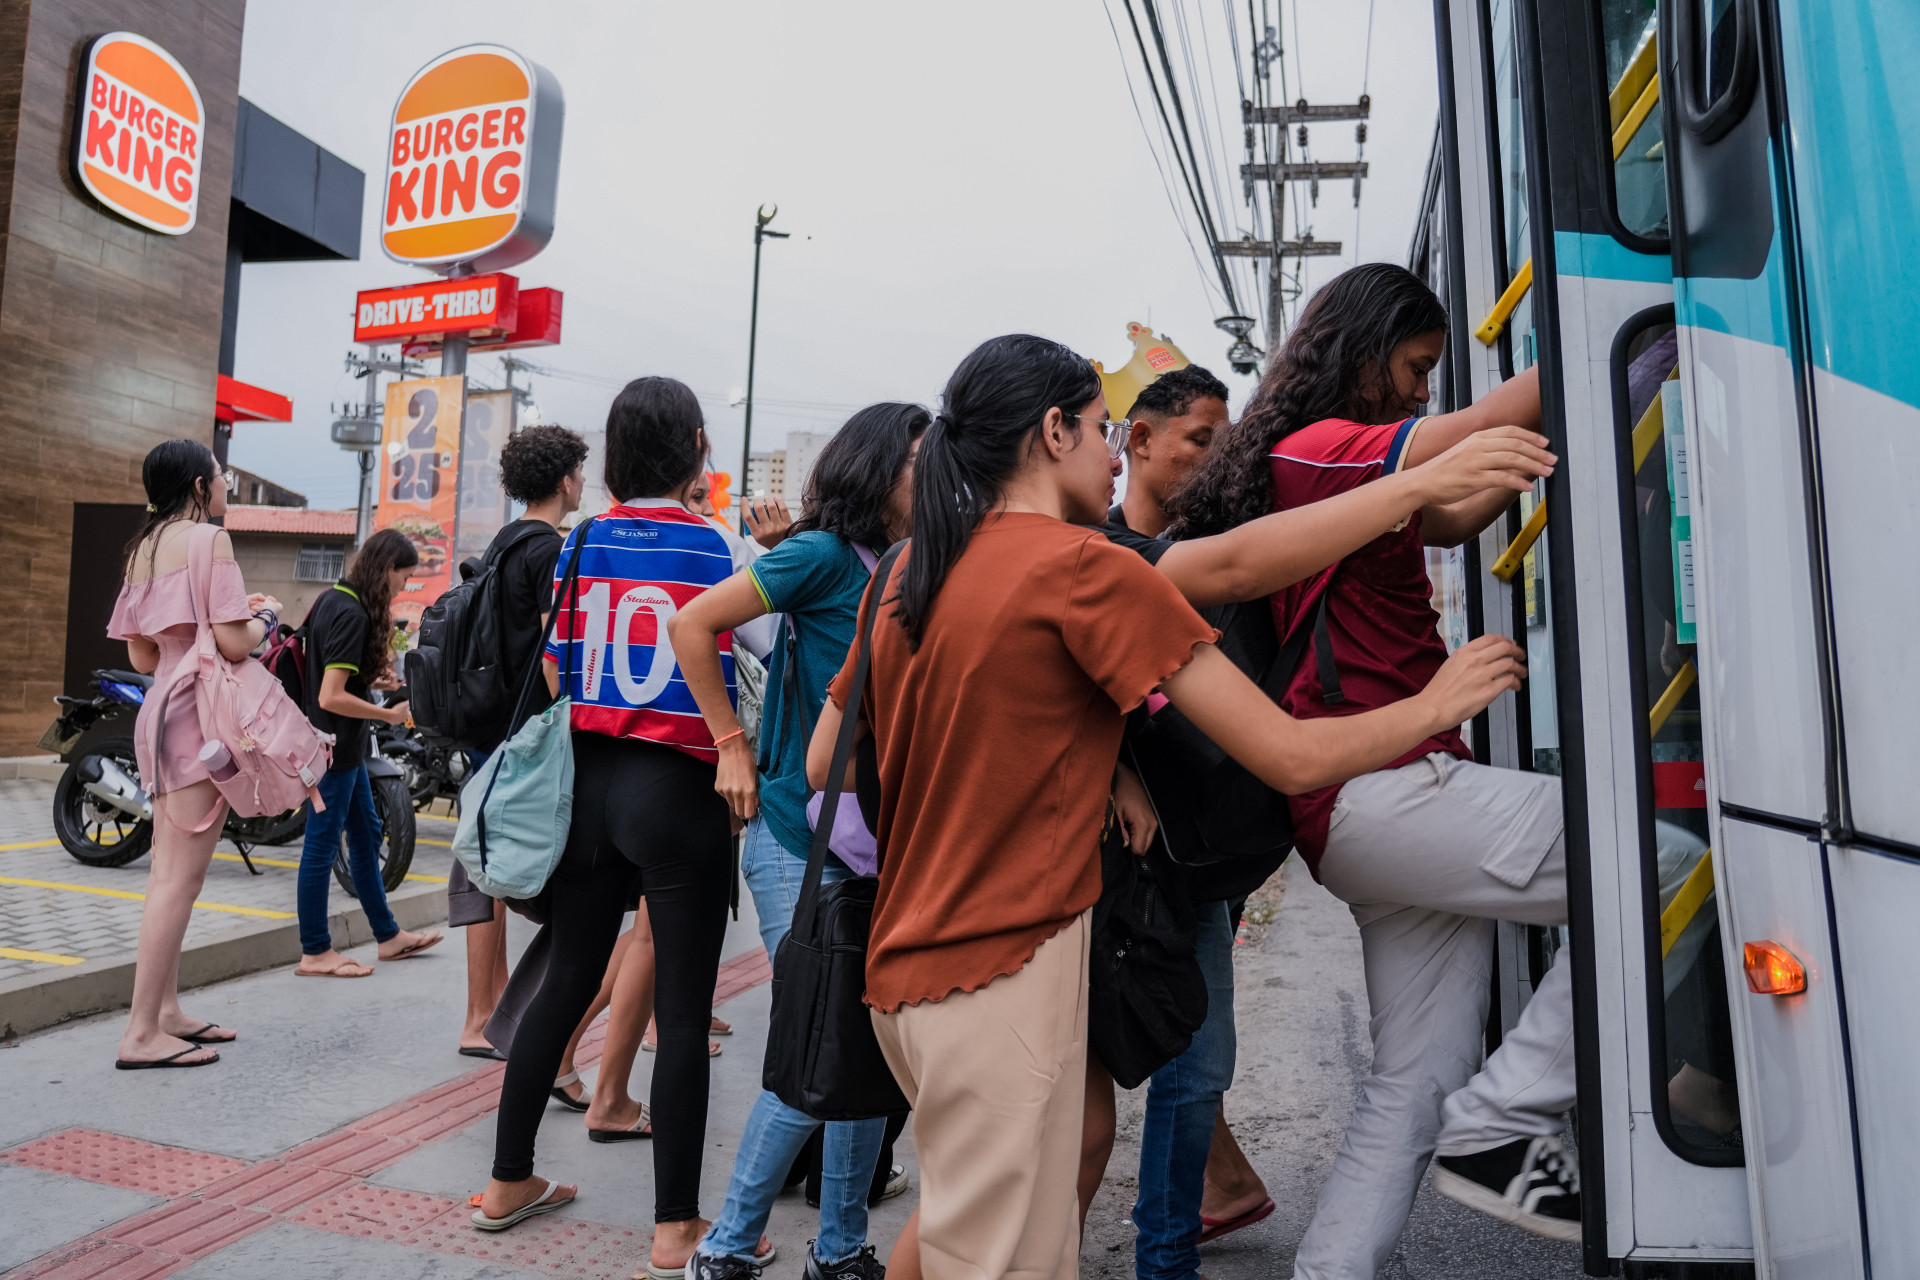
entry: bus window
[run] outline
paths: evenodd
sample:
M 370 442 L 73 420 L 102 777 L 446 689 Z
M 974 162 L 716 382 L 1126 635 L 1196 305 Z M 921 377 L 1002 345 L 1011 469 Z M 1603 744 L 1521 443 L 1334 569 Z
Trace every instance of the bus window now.
M 1663 125 L 1659 97 L 1656 8 L 1652 0 L 1600 0 L 1602 42 L 1606 62 L 1616 215 L 1626 231 L 1647 239 L 1666 239 L 1669 233 Z M 1691 0 L 1695 3 L 1727 5 L 1730 0 Z
M 1628 588 L 1637 603 L 1639 646 L 1635 713 L 1647 724 L 1641 832 L 1643 873 L 1654 888 L 1648 896 L 1647 942 L 1650 970 L 1655 1125 L 1674 1152 L 1695 1163 L 1738 1164 L 1742 1159 L 1736 1074 L 1713 876 L 1704 773 L 1693 594 L 1690 485 L 1677 376 L 1677 333 L 1668 319 L 1639 330 L 1618 348 L 1624 367 L 1616 370 L 1616 391 L 1624 391 L 1620 423 L 1632 461 Z
M 1514 0 L 1487 0 L 1483 11 L 1492 69 L 1491 97 L 1494 120 L 1491 143 L 1495 153 L 1493 207 L 1497 222 L 1495 233 L 1495 261 L 1502 287 L 1531 259 L 1525 135 L 1522 127 L 1520 89 L 1515 70 Z M 1509 354 L 1509 374 L 1523 371 L 1536 362 L 1531 289 L 1518 302 L 1499 339 Z

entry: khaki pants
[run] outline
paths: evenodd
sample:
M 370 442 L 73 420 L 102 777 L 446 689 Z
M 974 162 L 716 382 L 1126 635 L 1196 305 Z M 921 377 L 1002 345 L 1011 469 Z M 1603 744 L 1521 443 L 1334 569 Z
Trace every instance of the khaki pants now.
M 1491 768 L 1436 753 L 1399 768 L 1368 774 L 1345 784 L 1334 809 L 1320 873 L 1323 886 L 1349 905 L 1361 932 L 1373 1046 L 1372 1065 L 1296 1258 L 1295 1280 L 1372 1280 L 1397 1246 L 1429 1157 L 1485 1151 L 1518 1138 L 1557 1135 L 1574 1100 L 1573 1021 L 1568 956 L 1561 952 L 1497 1052 L 1482 1062 L 1496 919 L 1555 926 L 1567 920 L 1567 890 L 1559 778 Z
M 979 990 L 872 1015 L 880 1047 L 914 1111 L 915 1141 L 921 1175 L 919 1242 L 922 1268 L 929 1280 L 996 1280 L 1000 1277 L 1076 1280 L 1079 1237 L 1076 1185 L 1084 1104 L 1090 911 L 1073 920 L 1040 946 L 1021 971 L 997 978 Z

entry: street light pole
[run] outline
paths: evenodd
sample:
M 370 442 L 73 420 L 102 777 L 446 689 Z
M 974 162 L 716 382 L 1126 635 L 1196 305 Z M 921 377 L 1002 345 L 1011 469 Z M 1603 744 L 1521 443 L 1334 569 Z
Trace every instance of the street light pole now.
M 754 233 L 754 266 L 750 328 L 749 361 L 746 386 L 743 447 L 741 469 L 735 488 L 740 505 L 740 531 L 744 536 L 748 531 L 745 514 L 748 497 L 747 478 L 750 463 L 755 363 L 757 346 L 757 314 L 762 242 L 764 238 L 788 238 L 788 233 L 769 230 L 768 225 L 777 214 L 777 204 L 763 204 L 757 212 Z

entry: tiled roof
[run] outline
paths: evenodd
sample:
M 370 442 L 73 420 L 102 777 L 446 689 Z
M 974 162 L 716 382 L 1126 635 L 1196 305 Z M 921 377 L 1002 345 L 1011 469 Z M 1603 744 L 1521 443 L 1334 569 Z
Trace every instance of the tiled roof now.
M 316 535 L 350 537 L 356 532 L 357 512 L 353 510 L 334 511 L 303 508 L 228 504 L 223 526 L 231 532 Z

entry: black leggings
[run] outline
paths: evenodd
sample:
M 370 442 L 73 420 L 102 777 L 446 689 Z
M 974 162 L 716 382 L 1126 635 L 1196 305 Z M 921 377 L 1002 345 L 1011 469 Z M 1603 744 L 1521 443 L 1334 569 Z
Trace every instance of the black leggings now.
M 659 1039 L 651 1093 L 657 1222 L 697 1218 L 710 1080 L 707 1035 L 726 921 L 731 863 L 728 807 L 714 790 L 715 767 L 669 747 L 581 731 L 573 735 L 576 771 L 572 823 L 563 855 L 549 882 L 552 952 L 545 980 L 512 1042 L 501 1094 L 493 1177 L 515 1182 L 532 1176 L 536 1136 L 565 1045 L 600 987 L 635 880 L 644 897 L 656 946 L 655 1014 Z

